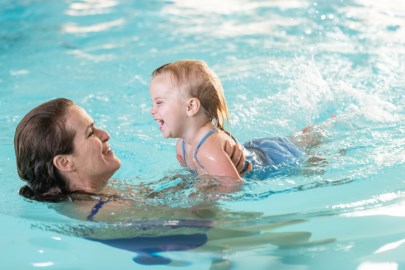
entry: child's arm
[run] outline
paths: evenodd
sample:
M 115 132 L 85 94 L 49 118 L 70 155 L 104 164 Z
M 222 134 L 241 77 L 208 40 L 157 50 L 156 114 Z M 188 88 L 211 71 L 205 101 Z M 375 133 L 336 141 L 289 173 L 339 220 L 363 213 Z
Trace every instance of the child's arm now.
M 182 139 L 178 139 L 176 145 L 176 157 L 179 162 L 181 166 L 185 167 L 186 165 L 186 164 L 183 157 L 182 148 L 182 141 L 183 141 Z

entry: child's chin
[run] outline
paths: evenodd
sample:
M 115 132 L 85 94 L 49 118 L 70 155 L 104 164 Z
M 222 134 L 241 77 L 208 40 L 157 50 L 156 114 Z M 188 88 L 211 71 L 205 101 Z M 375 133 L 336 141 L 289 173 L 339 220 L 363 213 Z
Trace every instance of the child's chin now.
M 173 137 L 171 133 L 172 132 L 165 132 L 161 131 L 163 137 L 166 138 L 172 138 Z

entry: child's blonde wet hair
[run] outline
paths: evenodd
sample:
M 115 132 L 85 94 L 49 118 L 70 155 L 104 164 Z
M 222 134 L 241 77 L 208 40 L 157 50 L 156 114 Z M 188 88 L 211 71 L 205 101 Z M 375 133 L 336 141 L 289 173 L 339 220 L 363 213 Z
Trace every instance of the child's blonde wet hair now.
M 215 120 L 215 123 L 220 129 L 225 130 L 224 126 L 225 120 L 229 125 L 229 116 L 227 104 L 225 99 L 224 92 L 221 82 L 214 72 L 211 70 L 205 62 L 198 60 L 181 60 L 172 63 L 166 64 L 156 69 L 152 74 L 152 78 L 165 73 L 170 73 L 179 87 L 191 97 L 199 99 L 203 108 L 205 109 L 211 121 Z

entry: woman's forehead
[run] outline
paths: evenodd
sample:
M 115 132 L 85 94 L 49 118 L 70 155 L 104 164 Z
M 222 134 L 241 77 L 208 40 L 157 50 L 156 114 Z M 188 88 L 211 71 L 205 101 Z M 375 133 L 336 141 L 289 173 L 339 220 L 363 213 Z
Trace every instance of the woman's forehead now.
M 72 105 L 67 113 L 66 118 L 67 125 L 73 128 L 85 128 L 90 125 L 93 121 L 93 120 L 84 109 L 79 106 L 75 105 Z

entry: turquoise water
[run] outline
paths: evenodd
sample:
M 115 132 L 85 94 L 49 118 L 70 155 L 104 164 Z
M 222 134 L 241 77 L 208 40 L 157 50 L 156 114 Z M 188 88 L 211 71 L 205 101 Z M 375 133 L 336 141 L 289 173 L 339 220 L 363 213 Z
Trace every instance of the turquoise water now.
M 22 183 L 17 176 L 12 142 L 16 125 L 28 110 L 49 99 L 63 96 L 72 99 L 88 111 L 99 126 L 110 131 L 112 147 L 123 162 L 122 168 L 114 177 L 136 184 L 140 181 L 150 183 L 180 170 L 174 155 L 175 140 L 164 140 L 148 112 L 151 105 L 148 88 L 150 73 L 161 64 L 184 58 L 204 59 L 222 79 L 231 114 L 232 133 L 242 142 L 253 137 L 287 136 L 310 124 L 325 123 L 326 140 L 310 152 L 326 159 L 327 165 L 309 167 L 306 175 L 295 175 L 248 183 L 243 191 L 223 197 L 218 203 L 220 208 L 230 211 L 262 213 L 246 224 L 281 224 L 270 231 L 282 237 L 301 231 L 310 235 L 309 240 L 284 248 L 273 243 L 230 247 L 226 250 L 200 249 L 161 252 L 163 256 L 182 263 L 183 269 L 245 269 L 254 263 L 256 269 L 405 269 L 405 187 L 404 93 L 405 87 L 405 3 L 399 0 L 382 2 L 369 0 L 347 1 L 184 1 L 69 1 L 7 1 L 0 2 L 0 166 L 0 214 L 2 237 L 0 268 L 5 269 L 112 269 L 152 268 L 133 262 L 134 253 L 87 240 L 66 232 L 66 227 L 92 226 L 57 213 L 48 205 L 26 201 L 16 193 Z M 182 200 L 175 194 L 162 203 L 177 204 Z M 243 225 L 220 221 L 217 225 L 223 227 L 237 227 Z M 169 269 L 177 266 L 173 263 L 167 266 L 159 265 L 156 269 Z M 338 115 L 334 123 L 328 118 L 334 114 Z M 60 226 L 65 230 L 46 229 Z

